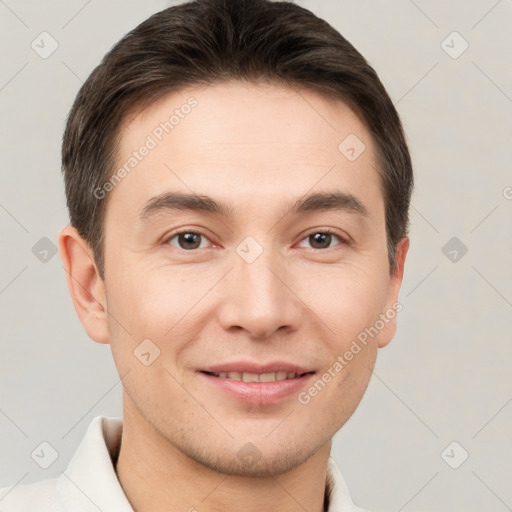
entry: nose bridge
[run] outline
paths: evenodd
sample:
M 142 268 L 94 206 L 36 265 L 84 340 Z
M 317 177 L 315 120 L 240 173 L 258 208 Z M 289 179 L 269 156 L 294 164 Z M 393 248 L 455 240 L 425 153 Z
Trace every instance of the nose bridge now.
M 286 284 L 290 275 L 281 256 L 267 244 L 265 246 L 254 238 L 249 237 L 236 248 L 234 256 L 233 267 L 226 284 L 228 286 L 226 303 L 222 309 L 221 320 L 225 328 L 236 326 L 241 327 L 250 332 L 252 336 L 260 338 L 270 336 L 273 332 L 282 327 L 295 327 L 300 317 L 300 303 Z

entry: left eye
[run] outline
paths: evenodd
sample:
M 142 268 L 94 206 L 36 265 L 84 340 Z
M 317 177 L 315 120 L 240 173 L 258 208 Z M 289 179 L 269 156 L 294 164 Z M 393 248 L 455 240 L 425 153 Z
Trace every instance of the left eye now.
M 301 242 L 305 240 L 312 240 L 313 249 L 323 249 L 330 248 L 330 245 L 334 237 L 338 239 L 342 244 L 344 241 L 340 236 L 333 233 L 329 231 L 317 231 L 319 232 L 314 232 L 305 237 Z
M 207 240 L 202 234 L 196 232 L 190 231 L 182 231 L 184 232 L 177 233 L 167 241 L 172 245 L 177 245 L 172 243 L 172 240 L 177 239 L 178 241 L 178 247 L 185 250 L 192 250 L 202 248 L 201 243 L 201 237 Z
M 192 231 L 183 231 L 173 235 L 167 242 L 168 243 L 184 250 L 192 250 L 204 248 L 206 247 L 201 244 L 201 238 L 208 240 L 203 234 Z M 313 249 L 326 249 L 330 248 L 333 237 L 338 239 L 342 245 L 345 241 L 338 235 L 329 231 L 318 231 L 310 234 L 300 241 L 301 243 L 307 240 L 311 241 Z M 176 239 L 177 243 L 171 242 Z

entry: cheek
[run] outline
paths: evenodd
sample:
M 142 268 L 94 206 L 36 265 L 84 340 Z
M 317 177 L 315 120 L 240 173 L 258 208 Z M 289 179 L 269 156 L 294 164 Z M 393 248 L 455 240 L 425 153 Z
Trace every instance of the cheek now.
M 113 316 L 125 322 L 128 330 L 134 334 L 150 337 L 161 338 L 178 324 L 184 320 L 197 302 L 206 294 L 211 286 L 210 279 L 202 279 L 197 273 L 187 272 L 182 268 L 176 269 L 151 269 L 133 267 L 122 274 L 118 273 L 113 275 L 109 286 L 110 294 L 109 309 Z
M 352 359 L 346 362 L 344 367 L 341 371 L 343 378 L 339 379 L 336 391 L 335 391 L 337 399 L 341 402 L 340 397 L 344 397 L 343 403 L 344 405 L 339 412 L 345 421 L 351 416 L 360 402 L 368 386 L 375 363 L 377 352 L 377 348 L 375 344 L 368 344 L 366 345 L 359 343 L 360 352 L 352 355 Z M 347 350 L 342 356 L 345 362 L 350 350 Z
M 305 301 L 330 330 L 337 339 L 350 344 L 351 340 L 367 327 L 373 324 L 385 306 L 388 276 L 383 272 L 371 267 L 362 266 L 358 268 L 346 268 L 327 274 L 320 280 L 313 275 L 308 276 L 312 283 L 322 283 L 322 286 L 311 286 L 304 290 Z
M 332 355 L 328 365 L 319 372 L 318 380 L 313 382 L 311 387 L 306 389 L 300 396 L 300 403 L 308 405 L 304 407 L 309 407 L 308 416 L 311 421 L 311 428 L 315 428 L 315 418 L 328 416 L 328 424 L 332 426 L 332 436 L 350 418 L 359 404 L 366 390 L 371 377 L 376 357 L 377 349 L 375 344 L 360 344 L 354 351 L 348 345 L 341 347 Z

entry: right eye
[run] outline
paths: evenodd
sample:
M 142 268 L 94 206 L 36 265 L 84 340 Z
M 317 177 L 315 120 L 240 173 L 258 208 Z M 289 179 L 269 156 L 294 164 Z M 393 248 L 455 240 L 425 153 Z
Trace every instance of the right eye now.
M 183 231 L 176 232 L 168 237 L 164 243 L 167 243 L 185 251 L 189 252 L 193 250 L 204 248 L 204 246 L 201 246 L 201 237 L 207 240 L 206 236 L 201 233 L 189 230 L 181 230 Z M 173 243 L 173 240 L 176 240 L 176 243 Z

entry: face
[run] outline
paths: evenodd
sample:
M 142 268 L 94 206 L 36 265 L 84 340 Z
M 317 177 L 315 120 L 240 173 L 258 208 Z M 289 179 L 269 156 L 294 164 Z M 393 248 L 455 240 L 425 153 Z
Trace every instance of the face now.
M 346 105 L 309 92 L 267 85 L 233 83 L 187 89 L 164 97 L 128 120 L 121 134 L 117 169 L 126 168 L 109 192 L 105 223 L 105 280 L 101 285 L 108 314 L 93 321 L 105 323 L 105 329 L 88 327 L 95 341 L 110 343 L 119 375 L 124 376 L 125 414 L 145 425 L 190 458 L 210 468 L 233 474 L 250 475 L 278 474 L 299 465 L 325 446 L 356 409 L 366 389 L 379 347 L 386 345 L 394 334 L 401 269 L 407 248 L 405 239 L 397 249 L 398 270 L 389 275 L 383 194 L 376 166 L 376 149 L 366 128 Z M 257 455 L 247 464 L 247 451 Z

